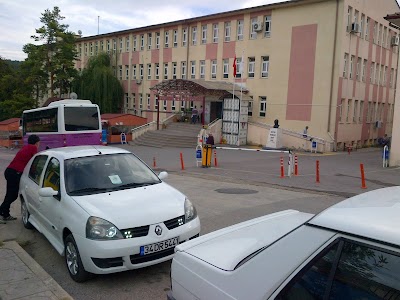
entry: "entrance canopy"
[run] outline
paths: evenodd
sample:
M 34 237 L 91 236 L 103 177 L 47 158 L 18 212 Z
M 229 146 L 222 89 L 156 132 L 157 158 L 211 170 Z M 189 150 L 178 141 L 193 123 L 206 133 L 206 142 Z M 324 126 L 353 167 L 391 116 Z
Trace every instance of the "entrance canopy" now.
M 202 96 L 213 96 L 222 97 L 228 93 L 232 94 L 234 93 L 240 92 L 240 87 L 239 85 L 227 82 L 196 80 L 173 79 L 163 81 L 150 88 L 154 93 L 164 100 L 174 100 L 174 98 L 192 98 Z M 243 94 L 247 94 L 248 90 L 243 88 L 242 90 Z

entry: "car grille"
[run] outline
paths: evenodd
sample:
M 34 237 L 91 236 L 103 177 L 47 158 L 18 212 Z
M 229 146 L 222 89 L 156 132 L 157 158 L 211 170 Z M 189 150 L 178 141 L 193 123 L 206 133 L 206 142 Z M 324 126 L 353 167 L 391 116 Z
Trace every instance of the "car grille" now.
M 116 257 L 114 258 L 92 258 L 92 260 L 96 266 L 103 269 L 108 268 L 116 267 L 121 266 L 123 265 L 123 261 L 122 257 Z
M 138 237 L 147 236 L 149 231 L 149 225 L 145 226 L 137 227 L 133 228 L 120 230 L 123 235 L 125 239 L 134 238 Z
M 164 222 L 165 226 L 170 230 L 180 226 L 184 224 L 185 222 L 185 220 L 184 215 L 183 215 L 176 218 L 168 220 Z

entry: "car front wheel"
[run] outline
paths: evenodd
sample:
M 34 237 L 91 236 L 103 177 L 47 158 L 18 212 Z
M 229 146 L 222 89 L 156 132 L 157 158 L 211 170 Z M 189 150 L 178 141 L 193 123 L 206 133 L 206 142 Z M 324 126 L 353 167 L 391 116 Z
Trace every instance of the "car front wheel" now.
M 86 271 L 83 266 L 80 256 L 78 248 L 72 234 L 69 234 L 65 240 L 65 260 L 67 268 L 72 279 L 77 282 L 82 282 L 86 281 L 92 277 L 92 274 Z
M 28 229 L 33 229 L 33 227 L 31 223 L 29 221 L 29 216 L 30 216 L 26 203 L 24 199 L 22 199 L 21 202 L 21 213 L 22 219 L 21 217 L 24 227 Z

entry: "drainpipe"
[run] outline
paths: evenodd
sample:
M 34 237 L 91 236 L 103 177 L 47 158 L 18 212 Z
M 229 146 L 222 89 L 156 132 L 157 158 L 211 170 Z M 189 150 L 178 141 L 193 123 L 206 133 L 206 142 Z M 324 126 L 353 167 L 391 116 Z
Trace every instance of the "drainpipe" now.
M 331 133 L 331 116 L 332 110 L 333 94 L 334 74 L 335 59 L 336 53 L 337 34 L 338 18 L 338 14 L 339 0 L 336 0 L 336 9 L 335 28 L 334 33 L 333 54 L 332 58 L 331 77 L 330 90 L 329 109 L 328 116 L 327 131 L 330 136 L 331 136 L 330 131 Z M 335 140 L 333 140 L 334 144 L 334 150 L 336 149 L 336 145 Z

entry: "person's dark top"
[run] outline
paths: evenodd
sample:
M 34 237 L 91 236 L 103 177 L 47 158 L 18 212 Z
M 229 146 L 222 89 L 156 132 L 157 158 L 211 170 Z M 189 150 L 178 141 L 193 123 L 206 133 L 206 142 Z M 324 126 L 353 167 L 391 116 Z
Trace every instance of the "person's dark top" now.
M 214 138 L 211 134 L 210 137 L 209 135 L 206 142 L 207 143 L 205 144 L 214 145 Z
M 25 145 L 21 150 L 20 149 L 14 158 L 9 165 L 8 168 L 14 169 L 16 171 L 22 173 L 25 167 L 29 161 L 38 151 L 38 150 L 36 145 L 28 144 L 29 145 Z

